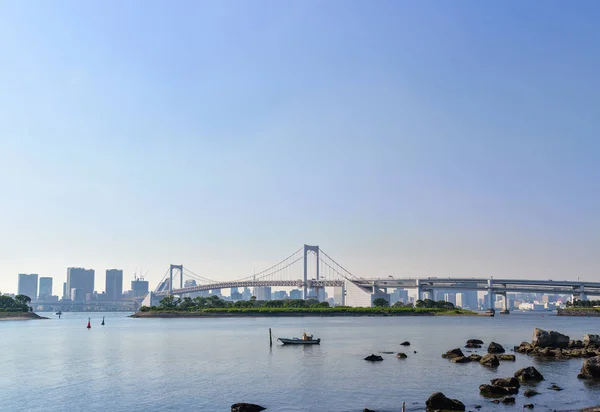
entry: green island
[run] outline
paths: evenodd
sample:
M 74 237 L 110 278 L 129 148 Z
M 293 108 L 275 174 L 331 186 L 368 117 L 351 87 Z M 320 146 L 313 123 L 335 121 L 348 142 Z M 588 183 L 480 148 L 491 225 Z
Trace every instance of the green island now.
M 452 303 L 441 301 L 436 302 L 428 299 L 418 301 L 414 304 L 404 305 L 400 301 L 391 306 L 385 299 L 379 298 L 373 301 L 373 307 L 355 307 L 339 306 L 331 307 L 328 302 L 319 302 L 315 299 L 299 299 L 259 301 L 254 297 L 247 301 L 232 302 L 223 300 L 217 296 L 188 298 L 179 299 L 172 296 L 167 296 L 160 301 L 160 305 L 151 307 L 143 306 L 140 311 L 130 316 L 137 318 L 209 317 L 257 317 L 278 316 L 282 317 L 307 316 L 325 317 L 330 316 L 424 316 L 447 315 L 475 315 L 476 313 L 466 310 L 456 308 Z
M 561 308 L 557 310 L 557 316 L 570 316 L 589 317 L 593 316 L 596 317 L 600 317 L 600 300 L 576 300 L 573 302 L 567 302 L 566 308 Z
M 30 306 L 27 305 L 32 301 L 28 296 L 22 295 L 18 295 L 13 298 L 9 296 L 0 295 L 0 320 L 22 320 L 47 319 L 32 312 Z

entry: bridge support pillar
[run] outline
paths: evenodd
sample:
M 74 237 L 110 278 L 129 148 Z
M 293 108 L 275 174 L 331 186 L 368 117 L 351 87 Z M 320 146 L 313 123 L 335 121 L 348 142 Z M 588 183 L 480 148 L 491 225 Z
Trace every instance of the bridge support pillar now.
M 169 295 L 172 296 L 173 294 L 173 271 L 174 269 L 179 270 L 180 274 L 180 288 L 183 288 L 183 265 L 175 265 L 171 264 L 170 267 L 169 289 Z
M 491 277 L 488 281 L 487 291 L 488 295 L 488 303 L 489 309 L 494 309 L 495 298 L 494 294 L 493 285 L 493 281 Z
M 419 279 L 415 279 L 417 280 L 415 281 L 417 294 L 416 295 L 417 300 L 422 300 L 422 296 L 423 292 L 420 284 Z
M 308 290 L 307 286 L 308 280 L 307 275 L 308 277 L 308 265 L 307 256 L 310 251 L 315 253 L 317 257 L 316 266 L 316 279 L 319 280 L 319 246 L 311 246 L 304 244 L 304 270 L 303 274 L 304 288 L 304 299 L 308 298 L 307 297 Z
M 580 286 L 579 299 L 583 301 L 583 300 L 587 300 L 587 298 L 584 287 L 583 285 Z

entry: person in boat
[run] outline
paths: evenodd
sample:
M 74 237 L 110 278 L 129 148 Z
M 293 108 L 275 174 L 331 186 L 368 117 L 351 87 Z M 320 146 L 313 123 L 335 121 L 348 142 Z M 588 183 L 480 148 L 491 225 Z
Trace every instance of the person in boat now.
M 307 334 L 305 331 L 302 336 L 302 340 L 312 340 L 312 336 Z

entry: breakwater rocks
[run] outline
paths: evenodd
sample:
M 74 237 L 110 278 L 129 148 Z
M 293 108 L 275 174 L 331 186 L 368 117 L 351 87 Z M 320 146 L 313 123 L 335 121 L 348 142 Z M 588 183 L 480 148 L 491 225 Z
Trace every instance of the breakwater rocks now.
M 558 308 L 557 311 L 557 316 L 568 316 L 589 317 L 600 317 L 600 310 L 590 309 L 562 309 Z
M 43 317 L 33 312 L 0 312 L 0 320 L 33 320 L 48 319 L 47 317 Z
M 236 403 L 231 406 L 231 412 L 259 412 L 264 410 L 267 409 L 259 405 L 247 403 Z
M 515 352 L 536 356 L 558 359 L 581 358 L 590 358 L 600 356 L 600 335 L 590 334 L 585 334 L 583 340 L 571 340 L 569 336 L 560 333 L 555 331 L 547 331 L 537 328 L 534 330 L 531 343 L 523 342 L 518 346 L 513 347 Z

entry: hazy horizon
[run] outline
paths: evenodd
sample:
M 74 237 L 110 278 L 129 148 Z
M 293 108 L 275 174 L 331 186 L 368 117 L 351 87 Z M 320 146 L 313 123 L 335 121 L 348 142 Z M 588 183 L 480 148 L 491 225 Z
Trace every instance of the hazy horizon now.
M 600 118 L 599 2 L 581 0 L 574 8 L 558 1 L 506 2 L 311 1 L 295 2 L 146 1 L 87 3 L 64 1 L 48 3 L 10 0 L 0 3 L 0 187 L 0 292 L 16 292 L 19 272 L 54 277 L 53 292 L 60 296 L 69 265 L 96 269 L 96 290 L 103 291 L 106 268 L 124 269 L 124 290 L 136 269 L 145 271 L 152 290 L 171 264 L 182 264 L 197 274 L 217 280 L 248 276 L 284 258 L 306 243 L 318 245 L 356 276 L 447 276 L 598 280 L 600 265 L 600 145 L 597 123 Z

